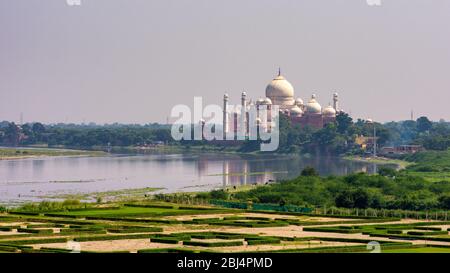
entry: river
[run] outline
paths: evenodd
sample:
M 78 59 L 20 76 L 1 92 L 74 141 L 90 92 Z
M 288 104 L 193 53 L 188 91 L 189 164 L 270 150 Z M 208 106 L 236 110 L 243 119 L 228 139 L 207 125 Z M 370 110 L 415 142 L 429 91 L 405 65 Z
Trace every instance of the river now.
M 180 153 L 173 154 L 156 153 L 142 155 L 115 155 L 100 157 L 46 157 L 12 160 L 0 160 L 0 204 L 14 204 L 32 201 L 44 200 L 53 195 L 87 193 L 150 187 L 165 188 L 161 192 L 203 191 L 233 185 L 257 184 L 297 177 L 305 166 L 312 166 L 322 175 L 342 175 L 360 171 L 373 173 L 376 166 L 372 164 L 345 160 L 335 157 L 309 157 L 274 155 L 243 155 L 212 153 L 184 154 Z

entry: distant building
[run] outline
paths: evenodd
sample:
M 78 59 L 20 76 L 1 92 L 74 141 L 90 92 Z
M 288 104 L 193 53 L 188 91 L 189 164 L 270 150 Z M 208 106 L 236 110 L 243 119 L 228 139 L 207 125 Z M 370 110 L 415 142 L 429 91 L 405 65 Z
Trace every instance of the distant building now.
M 399 145 L 401 146 L 389 147 L 383 147 L 380 152 L 381 152 L 381 154 L 389 155 L 390 154 L 412 154 L 423 151 L 424 149 L 422 145 Z
M 378 137 L 371 137 L 360 135 L 355 137 L 355 144 L 359 146 L 361 149 L 366 150 L 370 148 L 371 149 L 373 149 L 374 144 L 378 139 Z
M 335 121 L 337 113 L 340 112 L 338 105 L 338 94 L 334 93 L 332 99 L 333 103 L 324 108 L 320 105 L 315 94 L 312 95 L 310 100 L 305 104 L 300 97 L 295 98 L 293 86 L 283 77 L 279 71 L 278 76 L 273 79 L 267 86 L 265 92 L 265 97 L 257 99 L 255 102 L 248 100 L 246 92 L 242 92 L 241 97 L 241 107 L 246 110 L 244 111 L 247 116 L 245 117 L 247 132 L 249 127 L 248 120 L 248 109 L 253 106 L 256 106 L 258 115 L 257 120 L 258 126 L 262 127 L 269 131 L 272 126 L 272 118 L 269 110 L 266 117 L 260 117 L 259 109 L 263 106 L 271 111 L 273 105 L 277 105 L 281 113 L 289 117 L 293 124 L 299 124 L 302 126 L 309 126 L 317 128 L 322 128 L 327 124 Z M 239 121 L 243 112 L 241 111 L 231 111 L 228 106 L 229 96 L 225 94 L 223 100 L 224 109 L 223 114 L 223 132 L 238 131 Z

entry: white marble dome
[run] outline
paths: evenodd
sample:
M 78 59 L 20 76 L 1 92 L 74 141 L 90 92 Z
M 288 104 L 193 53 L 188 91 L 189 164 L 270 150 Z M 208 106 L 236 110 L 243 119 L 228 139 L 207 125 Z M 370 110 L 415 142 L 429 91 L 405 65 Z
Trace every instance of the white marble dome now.
M 303 100 L 301 98 L 297 98 L 295 101 L 295 105 L 299 106 L 303 106 L 304 104 Z
M 299 117 L 303 115 L 303 113 L 302 109 L 298 106 L 297 105 L 295 106 L 292 108 L 291 108 L 290 112 L 292 116 Z
M 267 85 L 265 93 L 266 93 L 266 97 L 270 98 L 273 104 L 278 105 L 281 107 L 286 106 L 291 106 L 295 104 L 294 95 L 294 89 L 292 85 L 280 74 L 275 78 Z
M 336 116 L 336 112 L 334 108 L 330 105 L 328 105 L 323 111 L 323 115 L 327 117 L 334 117 Z
M 313 94 L 310 100 L 306 105 L 306 112 L 309 114 L 321 114 L 322 110 L 322 109 L 321 105 L 317 102 L 316 97 L 317 96 Z

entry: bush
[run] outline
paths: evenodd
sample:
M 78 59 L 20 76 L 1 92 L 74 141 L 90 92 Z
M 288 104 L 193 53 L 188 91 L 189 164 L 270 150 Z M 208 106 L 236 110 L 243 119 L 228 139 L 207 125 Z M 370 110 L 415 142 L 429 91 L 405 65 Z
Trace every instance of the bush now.
M 62 205 L 63 207 L 80 206 L 80 204 L 81 204 L 79 200 L 73 199 L 68 199 L 66 200 L 62 203 Z
M 212 199 L 227 200 L 229 195 L 229 194 L 222 189 L 218 190 L 214 190 L 210 192 L 210 195 Z
M 391 177 L 395 177 L 397 175 L 397 171 L 395 169 L 386 167 L 380 167 L 378 171 L 378 174 L 382 176 Z

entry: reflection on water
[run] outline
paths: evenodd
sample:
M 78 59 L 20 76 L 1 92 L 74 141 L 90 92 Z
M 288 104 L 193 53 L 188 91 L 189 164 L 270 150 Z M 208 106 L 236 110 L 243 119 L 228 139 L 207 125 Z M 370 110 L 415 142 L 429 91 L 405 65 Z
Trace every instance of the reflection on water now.
M 164 192 L 207 190 L 224 186 L 228 186 L 264 183 L 272 180 L 277 181 L 298 176 L 304 167 L 309 166 L 316 168 L 321 175 L 342 175 L 360 171 L 372 173 L 376 170 L 376 165 L 359 162 L 352 162 L 333 157 L 313 157 L 309 158 L 293 156 L 257 155 L 233 155 L 214 153 L 190 154 L 168 154 L 156 153 L 145 155 L 125 155 L 102 157 L 58 157 L 0 161 L 0 203 L 19 202 L 34 200 L 41 200 L 53 194 L 70 193 L 84 193 L 148 187 L 158 187 L 165 188 Z

